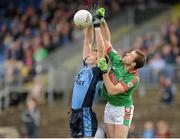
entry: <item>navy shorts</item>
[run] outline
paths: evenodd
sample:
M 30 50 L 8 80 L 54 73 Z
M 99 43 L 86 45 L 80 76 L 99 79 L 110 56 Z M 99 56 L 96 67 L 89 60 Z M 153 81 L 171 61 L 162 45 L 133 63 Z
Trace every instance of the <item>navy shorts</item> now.
M 88 137 L 94 137 L 97 130 L 97 124 L 98 124 L 97 120 L 96 115 L 92 110 L 92 109 L 88 107 L 83 107 L 85 108 L 74 110 L 72 110 L 72 113 L 70 117 L 70 125 L 71 133 L 71 137 L 75 138 Z

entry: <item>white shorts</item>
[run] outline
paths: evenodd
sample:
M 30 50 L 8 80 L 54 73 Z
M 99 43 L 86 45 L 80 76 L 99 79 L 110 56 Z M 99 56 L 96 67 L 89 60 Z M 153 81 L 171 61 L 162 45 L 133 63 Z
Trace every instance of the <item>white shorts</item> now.
M 127 107 L 125 106 L 114 106 L 108 103 L 107 103 L 105 107 L 104 116 L 104 123 L 112 124 L 114 125 L 118 124 L 125 125 L 129 127 L 130 127 L 130 126 L 132 119 L 134 110 L 134 106 L 132 105 Z

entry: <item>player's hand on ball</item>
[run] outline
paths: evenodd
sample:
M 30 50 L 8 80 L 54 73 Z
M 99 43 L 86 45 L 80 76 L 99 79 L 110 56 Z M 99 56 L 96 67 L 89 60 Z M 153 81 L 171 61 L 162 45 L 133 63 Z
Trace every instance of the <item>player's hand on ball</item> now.
M 97 16 L 101 19 L 104 19 L 105 15 L 105 10 L 102 6 L 100 9 L 99 7 L 96 11 Z
M 106 59 L 104 58 L 100 58 L 98 61 L 98 66 L 101 71 L 103 74 L 106 73 L 107 73 L 108 65 L 106 62 Z

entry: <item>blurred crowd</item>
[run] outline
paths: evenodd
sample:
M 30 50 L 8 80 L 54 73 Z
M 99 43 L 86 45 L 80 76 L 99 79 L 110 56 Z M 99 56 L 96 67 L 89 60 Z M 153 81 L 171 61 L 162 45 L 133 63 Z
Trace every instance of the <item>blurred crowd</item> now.
M 22 112 L 22 119 L 24 126 L 23 137 L 30 138 L 36 138 L 38 137 L 38 133 L 37 133 L 39 125 L 40 125 L 40 112 L 38 108 L 38 104 L 37 100 L 30 96 L 27 99 L 26 105 L 27 104 L 25 109 Z
M 138 137 L 145 138 L 170 138 L 171 136 L 170 128 L 168 123 L 167 122 L 163 120 L 160 120 L 155 123 L 152 121 L 146 121 L 144 124 L 144 131 L 140 132 L 137 129 L 136 125 L 134 124 L 131 125 L 128 136 L 130 138 L 140 138 Z
M 147 56 L 147 63 L 145 67 L 143 68 L 142 72 L 142 76 L 143 81 L 150 80 L 152 84 L 155 80 L 155 82 L 159 82 L 160 90 L 160 101 L 163 103 L 168 104 L 172 104 L 174 101 L 174 97 L 176 92 L 176 88 L 175 83 L 179 82 L 180 80 L 180 18 L 175 22 L 171 22 L 171 20 L 167 18 L 166 18 L 162 24 L 161 27 L 160 31 L 157 31 L 152 34 L 147 33 L 143 36 L 138 36 L 136 39 L 133 47 L 136 49 L 141 49 Z
M 166 19 L 165 19 L 161 26 L 161 31 L 153 34 L 147 34 L 143 36 L 138 36 L 135 41 L 134 46 L 134 48 L 141 49 L 147 56 L 147 63 L 154 71 L 158 73 L 162 72 L 169 76 L 170 78 L 172 75 L 167 66 L 178 65 L 180 65 L 180 18 L 174 23 L 170 21 L 172 20 Z M 167 69 L 168 70 L 163 70 L 163 69 Z
M 159 98 L 160 102 L 166 105 L 174 104 L 175 100 L 175 96 L 177 89 L 175 85 L 176 82 L 177 84 L 180 80 L 180 17 L 177 21 L 173 22 L 168 18 L 167 17 L 161 25 L 160 31 L 156 31 L 153 35 L 148 33 L 144 35 L 140 36 L 137 37 L 134 43 L 133 49 L 141 49 L 147 56 L 147 64 L 144 69 L 143 72 L 143 80 L 149 79 L 152 81 L 157 81 L 159 82 L 158 87 L 159 85 Z M 171 136 L 170 126 L 167 121 L 161 120 L 155 122 L 151 121 L 147 121 L 143 124 L 144 128 L 144 131 L 139 132 L 135 124 L 132 124 L 129 133 L 129 137 L 138 138 L 136 137 L 149 138 L 170 138 Z M 146 73 L 148 72 L 153 72 L 150 74 Z
M 75 27 L 72 21 L 73 16 L 75 12 L 79 9 L 85 9 L 92 10 L 94 2 L 93 0 L 72 1 L 74 0 L 12 0 L 0 0 L 0 49 L 1 47 L 0 56 L 0 82 L 5 78 L 6 83 L 10 84 L 13 83 L 17 83 L 17 79 L 21 82 L 28 80 L 32 80 L 32 78 L 36 72 L 35 65 L 40 62 L 47 57 L 50 52 L 59 47 L 63 47 L 66 44 L 72 41 L 76 37 L 74 33 Z M 107 18 L 112 16 L 109 14 L 117 13 L 120 9 L 119 5 L 117 1 L 101 0 L 103 1 L 99 1 L 99 5 L 101 5 L 107 9 L 110 8 L 111 13 L 107 13 Z M 18 79 L 19 75 L 23 75 L 23 79 Z
M 169 138 L 171 137 L 171 133 L 169 123 L 167 121 L 161 120 L 159 120 L 155 122 L 151 121 L 147 121 L 143 122 L 143 130 L 139 130 L 136 124 L 134 123 L 131 124 L 128 135 L 128 138 Z M 98 127 L 95 137 L 98 138 L 105 138 L 107 137 L 105 132 L 106 130 L 104 124 L 103 126 L 103 122 L 100 122 L 98 126 Z M 140 124 L 139 126 L 141 126 Z
M 139 48 L 143 50 L 146 54 L 148 59 L 148 62 L 147 62 L 152 68 L 153 69 L 158 72 L 165 68 L 166 64 L 173 65 L 179 65 L 180 63 L 180 18 L 179 18 L 176 23 L 172 23 L 169 19 L 164 19 L 166 20 L 162 23 L 161 32 L 157 32 L 155 35 L 146 34 L 148 35 L 136 37 L 138 38 L 136 39 L 135 43 L 134 48 Z

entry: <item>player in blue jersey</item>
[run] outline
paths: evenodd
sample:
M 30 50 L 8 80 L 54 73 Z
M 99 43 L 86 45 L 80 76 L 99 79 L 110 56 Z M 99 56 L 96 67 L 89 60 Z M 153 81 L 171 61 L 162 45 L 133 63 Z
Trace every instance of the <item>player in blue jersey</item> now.
M 82 68 L 75 78 L 75 81 L 72 95 L 71 106 L 72 112 L 70 118 L 70 122 L 71 136 L 75 138 L 86 137 L 94 137 L 97 129 L 97 121 L 96 114 L 92 111 L 92 107 L 93 101 L 95 97 L 100 89 L 102 84 L 102 75 L 100 70 L 97 66 L 97 61 L 98 61 L 97 57 L 98 53 L 96 50 L 92 50 L 93 36 L 93 26 L 89 26 L 85 31 L 84 41 L 83 54 L 83 62 L 84 64 Z

